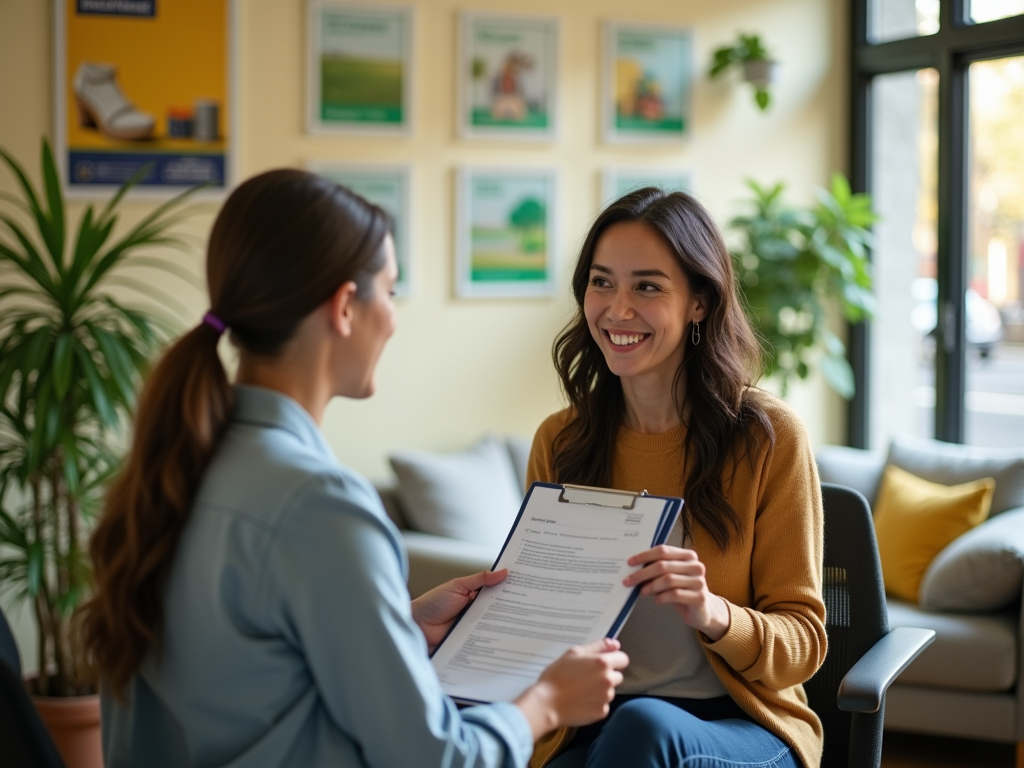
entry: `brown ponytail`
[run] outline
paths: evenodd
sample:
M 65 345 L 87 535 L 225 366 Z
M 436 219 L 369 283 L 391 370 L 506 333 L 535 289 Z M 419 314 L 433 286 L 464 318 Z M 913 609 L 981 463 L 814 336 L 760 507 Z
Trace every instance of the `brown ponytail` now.
M 138 404 L 133 440 L 124 469 L 111 485 L 103 514 L 90 543 L 95 593 L 76 618 L 87 666 L 119 697 L 151 649 L 158 648 L 163 619 L 163 593 L 180 536 L 186 524 L 196 491 L 232 412 L 232 390 L 217 352 L 219 331 L 204 322 L 173 343 L 147 378 Z M 383 267 L 387 218 L 383 211 L 343 188 L 314 175 L 296 170 L 274 170 L 255 177 L 238 187 L 226 201 L 214 225 L 207 252 L 207 275 L 212 313 L 230 328 L 232 342 L 254 355 L 276 356 L 295 332 L 300 322 L 346 282 L 355 280 L 360 298 L 365 296 L 375 274 Z

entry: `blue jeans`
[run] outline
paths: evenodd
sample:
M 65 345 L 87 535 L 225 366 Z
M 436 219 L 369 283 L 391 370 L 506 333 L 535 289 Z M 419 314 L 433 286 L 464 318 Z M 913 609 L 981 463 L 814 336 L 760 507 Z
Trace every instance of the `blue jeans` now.
M 604 721 L 581 729 L 567 749 L 549 764 L 549 768 L 740 768 L 802 768 L 796 756 L 784 742 L 753 721 L 728 697 L 703 701 L 642 696 L 620 696 L 613 702 L 611 714 Z

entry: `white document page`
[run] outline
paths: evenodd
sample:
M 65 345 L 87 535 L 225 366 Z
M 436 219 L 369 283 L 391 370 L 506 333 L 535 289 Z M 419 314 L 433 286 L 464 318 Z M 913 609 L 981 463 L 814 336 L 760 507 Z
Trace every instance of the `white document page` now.
M 431 658 L 445 691 L 454 698 L 474 702 L 512 701 L 537 680 L 542 670 L 571 647 L 617 633 L 632 605 L 634 588 L 623 586 L 622 579 L 637 567 L 627 565 L 627 558 L 652 546 L 660 532 L 662 539 L 670 526 L 663 526 L 672 508 L 678 513 L 678 504 L 661 497 L 637 497 L 632 509 L 560 502 L 561 487 L 534 486 L 524 509 L 494 569 L 509 568 L 509 576 L 500 584 L 483 590 Z

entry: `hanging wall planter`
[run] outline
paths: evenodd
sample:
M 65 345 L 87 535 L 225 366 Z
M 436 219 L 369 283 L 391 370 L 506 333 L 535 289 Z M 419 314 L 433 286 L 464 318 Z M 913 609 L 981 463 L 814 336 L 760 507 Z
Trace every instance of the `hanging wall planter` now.
M 753 86 L 755 102 L 760 110 L 765 111 L 770 103 L 769 86 L 776 80 L 778 69 L 778 62 L 772 58 L 757 34 L 747 35 L 740 33 L 735 44 L 721 47 L 714 51 L 711 65 L 708 76 L 715 79 L 734 65 L 742 70 L 744 79 Z
M 746 82 L 750 83 L 757 88 L 767 90 L 768 86 L 775 82 L 778 70 L 778 62 L 770 60 L 753 60 L 744 62 L 743 67 L 744 78 Z

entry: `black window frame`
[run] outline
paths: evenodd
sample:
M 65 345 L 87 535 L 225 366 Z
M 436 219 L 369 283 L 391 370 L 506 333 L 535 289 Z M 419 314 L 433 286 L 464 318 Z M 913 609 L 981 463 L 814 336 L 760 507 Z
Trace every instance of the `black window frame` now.
M 966 340 L 964 297 L 968 284 L 968 84 L 967 69 L 973 62 L 1024 55 L 1024 15 L 975 24 L 969 18 L 969 0 L 940 0 L 940 29 L 934 34 L 873 44 L 869 37 L 870 0 L 851 0 L 850 101 L 851 128 L 850 181 L 854 190 L 871 193 L 872 108 L 871 89 L 874 76 L 930 68 L 938 70 L 937 268 L 938 278 L 937 318 L 938 322 L 935 361 L 935 438 L 960 444 L 965 440 Z M 869 323 L 850 326 L 849 352 L 857 389 L 848 407 L 848 445 L 869 448 L 871 345 Z

